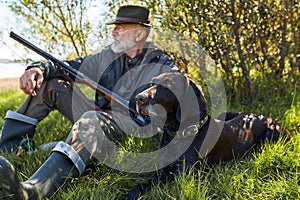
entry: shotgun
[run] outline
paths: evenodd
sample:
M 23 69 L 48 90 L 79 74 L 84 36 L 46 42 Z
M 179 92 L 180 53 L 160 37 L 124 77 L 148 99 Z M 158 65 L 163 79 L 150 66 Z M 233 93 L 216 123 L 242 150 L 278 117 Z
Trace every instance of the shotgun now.
M 98 83 L 88 77 L 81 72 L 64 63 L 53 56 L 32 44 L 31 43 L 20 36 L 13 32 L 10 32 L 10 37 L 22 44 L 33 51 L 40 55 L 46 59 L 51 61 L 58 67 L 63 69 L 67 74 L 71 74 L 72 75 L 88 86 L 93 89 L 98 93 L 104 96 L 107 100 L 116 102 L 124 108 L 130 110 L 134 115 L 133 119 L 138 123 L 142 125 L 146 125 L 147 123 L 145 119 L 141 116 L 134 110 L 129 107 L 129 101 L 126 100 L 117 94 L 104 87 Z

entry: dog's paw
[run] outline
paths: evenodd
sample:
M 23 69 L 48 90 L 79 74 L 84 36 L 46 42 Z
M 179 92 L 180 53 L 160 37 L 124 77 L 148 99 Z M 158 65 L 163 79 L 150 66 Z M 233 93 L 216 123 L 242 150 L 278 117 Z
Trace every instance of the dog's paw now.
M 126 200 L 137 200 L 142 193 L 141 188 L 140 186 L 137 186 L 135 187 L 130 191 L 125 199 Z

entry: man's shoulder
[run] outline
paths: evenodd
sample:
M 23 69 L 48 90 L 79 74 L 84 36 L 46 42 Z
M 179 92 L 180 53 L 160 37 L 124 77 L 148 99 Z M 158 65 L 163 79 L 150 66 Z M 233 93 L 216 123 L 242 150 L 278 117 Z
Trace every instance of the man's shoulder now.
M 158 47 L 153 44 L 154 43 L 149 42 L 147 43 L 147 47 L 146 60 L 144 61 L 149 62 L 157 62 L 172 61 L 172 59 L 165 51 Z
M 146 42 L 145 48 L 146 47 L 148 55 L 149 54 L 151 53 L 156 54 L 154 53 L 158 54 L 162 54 L 165 53 L 162 49 L 158 47 L 151 42 Z

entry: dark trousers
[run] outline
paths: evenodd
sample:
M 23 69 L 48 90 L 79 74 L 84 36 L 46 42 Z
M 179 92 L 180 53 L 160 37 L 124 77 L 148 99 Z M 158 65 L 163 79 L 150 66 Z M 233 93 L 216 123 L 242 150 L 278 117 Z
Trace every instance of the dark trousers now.
M 145 133 L 149 131 L 149 127 L 139 127 L 131 118 L 128 111 L 122 112 L 105 111 L 97 109 L 88 101 L 76 92 L 73 89 L 66 81 L 59 79 L 51 79 L 44 82 L 41 88 L 37 92 L 37 96 L 33 97 L 29 96 L 18 111 L 23 114 L 37 119 L 40 121 L 44 119 L 50 112 L 56 109 L 68 119 L 73 122 L 73 126 L 66 140 L 80 156 L 86 164 L 93 158 L 104 161 L 109 165 L 113 165 L 116 161 L 112 158 L 117 155 L 120 150 L 116 142 L 124 139 L 127 135 Z M 111 161 L 107 161 L 107 157 L 111 157 Z
M 56 109 L 63 115 L 73 123 L 78 120 L 83 113 L 89 110 L 93 110 L 94 109 L 91 105 L 87 104 L 87 100 L 77 96 L 78 95 L 69 84 L 69 83 L 63 80 L 59 79 L 53 79 L 45 81 L 40 89 L 36 91 L 38 95 L 33 97 L 29 95 L 18 111 L 20 113 L 37 119 L 40 121 L 46 117 L 50 112 Z

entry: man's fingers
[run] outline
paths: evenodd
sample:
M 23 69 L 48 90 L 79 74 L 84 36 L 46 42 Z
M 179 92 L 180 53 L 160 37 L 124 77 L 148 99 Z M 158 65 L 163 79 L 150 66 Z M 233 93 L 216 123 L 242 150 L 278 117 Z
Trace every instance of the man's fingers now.
M 41 86 L 43 82 L 43 76 L 40 74 L 39 73 L 37 77 L 36 80 L 37 78 L 36 83 L 36 87 L 39 89 Z
M 27 85 L 27 89 L 30 95 L 34 96 L 36 94 L 35 91 L 36 85 L 36 81 L 33 80 L 32 82 L 32 79 L 26 83 L 29 83 Z
M 25 94 L 29 94 L 29 91 L 27 91 L 27 85 L 26 87 L 27 83 L 27 80 L 26 82 L 25 77 L 23 74 L 20 78 L 19 84 L 20 82 L 20 88 Z
M 27 81 L 21 88 L 24 93 L 29 95 L 33 95 L 34 97 L 35 93 L 35 89 L 36 81 Z
M 20 87 L 22 91 L 26 94 L 30 95 L 34 94 L 34 90 L 36 85 L 36 81 L 34 79 L 34 75 L 32 74 L 24 74 L 20 79 Z
M 40 69 L 38 68 L 34 68 L 27 70 L 20 78 L 20 87 L 22 91 L 26 94 L 34 96 L 36 96 L 36 92 L 35 90 L 40 88 L 42 84 L 43 80 L 43 75 Z

